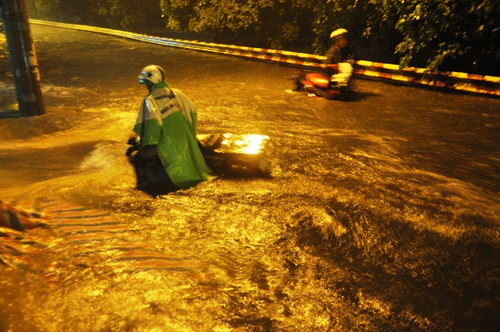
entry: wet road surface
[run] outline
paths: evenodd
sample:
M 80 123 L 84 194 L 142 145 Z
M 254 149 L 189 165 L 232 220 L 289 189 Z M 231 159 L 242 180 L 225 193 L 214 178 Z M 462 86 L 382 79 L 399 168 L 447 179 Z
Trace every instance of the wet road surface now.
M 24 210 L 36 205 L 50 227 L 1 233 L 0 331 L 431 331 L 495 331 L 500 324 L 500 174 L 500 100 L 487 97 L 447 93 L 359 79 L 355 80 L 356 99 L 346 102 L 325 100 L 289 92 L 294 68 L 235 58 L 162 47 L 89 33 L 33 25 L 47 111 L 45 116 L 26 119 L 0 118 L 0 199 Z M 270 137 L 271 178 L 217 179 L 191 188 L 155 198 L 134 189 L 134 174 L 123 153 L 145 89 L 135 81 L 140 69 L 151 62 L 165 67 L 169 84 L 182 90 L 199 108 L 198 132 L 207 133 L 263 134 Z M 0 110 L 15 109 L 14 94 L 4 40 L 0 42 Z M 83 221 L 69 229 L 66 212 Z M 96 231 L 96 224 L 105 222 L 109 228 Z

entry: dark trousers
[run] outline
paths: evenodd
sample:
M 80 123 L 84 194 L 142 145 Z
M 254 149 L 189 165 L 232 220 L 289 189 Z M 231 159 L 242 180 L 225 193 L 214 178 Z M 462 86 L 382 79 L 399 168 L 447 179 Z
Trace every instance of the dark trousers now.
M 147 164 L 153 162 L 160 160 L 156 151 L 156 145 L 149 145 L 139 149 L 136 155 L 134 156 L 133 161 L 134 166 L 137 178 L 137 186 L 143 186 L 148 184 L 149 179 L 147 173 Z

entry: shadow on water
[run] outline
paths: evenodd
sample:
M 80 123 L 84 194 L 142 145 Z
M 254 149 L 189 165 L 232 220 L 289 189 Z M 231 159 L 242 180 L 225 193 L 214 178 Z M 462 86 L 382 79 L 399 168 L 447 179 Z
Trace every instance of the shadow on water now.
M 383 307 L 378 318 L 374 317 L 374 325 L 391 324 L 391 330 L 449 329 L 465 331 L 472 330 L 490 331 L 495 321 L 493 308 L 497 302 L 500 289 L 500 269 L 494 259 L 500 259 L 500 248 L 476 236 L 473 231 L 457 240 L 451 239 L 431 231 L 417 230 L 405 221 L 358 205 L 336 201 L 330 203 L 329 216 L 346 230 L 340 236 L 332 232 L 325 234 L 325 229 L 312 221 L 308 215 L 298 215 L 297 229 L 291 231 L 297 235 L 296 244 L 327 260 L 334 270 L 340 268 L 346 272 L 346 278 L 331 276 L 328 266 L 320 268 L 318 277 L 329 279 L 328 286 L 332 292 L 339 293 L 356 307 L 363 307 L 363 301 L 371 297 L 380 300 Z M 480 227 L 484 224 L 494 225 L 494 220 L 487 220 L 482 216 L 464 216 L 464 223 Z M 436 325 L 432 327 L 416 317 L 431 317 Z M 416 314 L 411 320 L 404 319 Z M 455 325 L 448 326 L 452 321 Z
M 0 109 L 0 119 L 13 118 L 19 118 L 21 117 L 18 110 L 9 110 L 1 111 Z
M 40 182 L 55 178 L 65 177 L 65 175 L 82 173 L 79 169 L 74 170 L 74 165 L 82 161 L 94 151 L 99 142 L 79 142 L 67 144 L 55 147 L 46 147 L 34 149 L 26 148 L 18 149 L 14 148 L 4 149 L 0 149 L 0 160 L 2 160 L 2 171 L 15 175 L 16 179 L 12 182 L 19 181 L 18 183 L 29 183 Z M 9 182 L 9 177 L 6 176 L 6 181 Z M 4 185 L 6 184 L 4 179 Z

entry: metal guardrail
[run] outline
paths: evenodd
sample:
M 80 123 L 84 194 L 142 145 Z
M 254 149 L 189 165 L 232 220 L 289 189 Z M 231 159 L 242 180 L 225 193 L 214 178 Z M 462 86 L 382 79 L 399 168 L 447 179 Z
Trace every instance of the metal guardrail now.
M 92 26 L 37 20 L 30 19 L 31 23 L 93 32 L 121 37 L 166 46 L 242 57 L 290 65 L 306 68 L 324 68 L 324 56 L 281 50 L 269 49 L 203 42 L 199 41 L 150 36 L 136 33 Z M 401 69 L 398 65 L 359 60 L 355 64 L 355 76 L 393 81 L 398 83 L 411 84 L 472 93 L 481 94 L 500 97 L 500 77 L 470 74 L 461 72 L 444 72 L 432 73 L 423 68 L 408 67 Z

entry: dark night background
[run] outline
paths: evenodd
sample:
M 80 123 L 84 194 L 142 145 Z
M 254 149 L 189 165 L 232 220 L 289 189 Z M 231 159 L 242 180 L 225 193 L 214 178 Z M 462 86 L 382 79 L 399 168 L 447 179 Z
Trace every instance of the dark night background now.
M 270 48 L 323 53 L 328 46 L 328 37 L 332 30 L 341 27 L 348 29 L 352 46 L 358 59 L 401 64 L 403 66 L 426 67 L 430 70 L 449 70 L 500 76 L 500 3 L 495 0 L 457 0 L 453 1 L 433 0 L 428 1 L 410 0 L 405 1 L 363 0 L 310 1 L 300 0 L 258 0 L 250 2 L 235 0 L 182 1 L 172 0 L 90 0 L 27 0 L 30 16 L 35 18 L 124 29 L 135 32 L 207 40 L 224 43 Z

